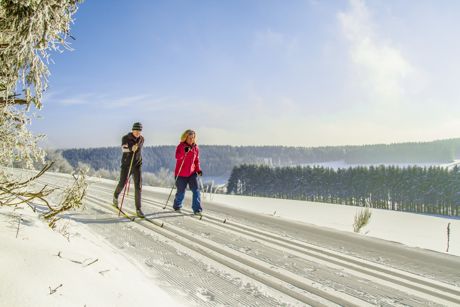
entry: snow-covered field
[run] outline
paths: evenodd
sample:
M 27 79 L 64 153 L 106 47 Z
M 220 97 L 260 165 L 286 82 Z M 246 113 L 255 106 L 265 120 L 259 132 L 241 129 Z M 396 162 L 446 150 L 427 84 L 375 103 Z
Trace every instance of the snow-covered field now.
M 156 306 L 182 306 L 176 302 L 133 264 L 114 250 L 111 246 L 93 235 L 85 226 L 70 220 L 60 225 L 59 231 L 54 232 L 28 208 L 13 211 L 12 208 L 0 207 L 0 270 L 1 274 L 0 291 L 0 306 L 9 307 L 34 306 L 152 306 L 154 301 Z
M 450 222 L 450 239 L 449 254 L 460 256 L 460 217 L 433 216 L 378 209 L 371 209 L 372 215 L 369 224 L 360 231 L 363 235 L 400 243 L 412 247 L 416 247 L 441 252 L 446 252 L 447 246 L 447 227 Z M 362 207 L 348 206 L 315 202 L 244 196 L 217 194 L 203 194 L 203 199 L 229 207 L 238 209 L 282 218 L 347 232 L 353 232 L 354 215 L 363 209 Z M 169 189 L 153 187 L 145 187 L 144 189 L 166 194 L 169 193 Z
M 432 216 L 379 209 L 371 209 L 372 214 L 370 223 L 361 230 L 364 235 L 400 243 L 409 246 L 433 250 L 439 252 L 446 252 L 447 246 L 447 227 L 450 222 L 450 243 L 449 254 L 460 256 L 460 218 Z M 364 208 L 350 206 L 302 201 L 227 195 L 213 195 L 212 201 L 243 210 L 269 215 L 273 215 L 288 219 L 347 232 L 353 232 L 353 223 L 355 214 L 359 212 Z
M 203 195 L 205 215 L 202 220 L 161 209 L 171 189 L 143 187 L 143 207 L 148 219 L 131 222 L 117 217 L 110 205 L 115 181 L 90 177 L 85 211 L 65 215 L 59 226 L 61 231 L 53 232 L 28 208 L 14 211 L 10 208 L 0 208 L 0 268 L 4 282 L 0 283 L 0 306 L 277 306 L 336 305 L 357 306 L 382 305 L 395 306 L 460 305 L 460 276 L 456 268 L 460 267 L 459 246 L 459 220 L 373 209 L 370 223 L 359 235 L 352 232 L 353 215 L 361 208 L 308 202 L 223 195 Z M 69 176 L 61 174 L 47 174 L 42 182 L 57 185 L 64 185 Z M 450 252 L 446 253 L 446 225 L 451 222 Z M 132 212 L 133 200 L 130 194 L 124 207 L 128 212 Z M 16 239 L 19 216 L 23 219 Z M 185 207 L 188 213 L 190 204 L 187 198 Z

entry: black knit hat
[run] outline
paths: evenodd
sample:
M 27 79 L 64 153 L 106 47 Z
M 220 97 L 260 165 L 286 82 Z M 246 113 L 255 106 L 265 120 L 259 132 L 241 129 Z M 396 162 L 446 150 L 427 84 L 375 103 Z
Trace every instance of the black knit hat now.
M 137 122 L 133 124 L 132 130 L 135 130 L 142 131 L 142 124 L 139 122 Z

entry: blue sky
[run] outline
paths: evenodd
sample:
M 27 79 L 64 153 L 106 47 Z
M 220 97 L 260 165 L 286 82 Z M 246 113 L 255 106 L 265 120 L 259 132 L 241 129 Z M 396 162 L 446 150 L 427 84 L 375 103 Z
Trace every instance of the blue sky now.
M 142 121 L 147 145 L 176 144 L 181 131 L 190 128 L 197 130 L 199 144 L 316 146 L 325 145 L 388 143 L 406 141 L 422 141 L 460 136 L 460 56 L 460 1 L 342 0 L 338 1 L 292 0 L 153 1 L 87 0 L 81 5 L 72 28 L 74 50 L 53 55 L 49 88 L 44 99 L 44 108 L 37 113 L 43 118 L 34 121 L 31 127 L 34 132 L 47 134 L 46 146 L 59 148 L 112 146 L 119 145 L 121 135 L 129 131 L 133 122 Z

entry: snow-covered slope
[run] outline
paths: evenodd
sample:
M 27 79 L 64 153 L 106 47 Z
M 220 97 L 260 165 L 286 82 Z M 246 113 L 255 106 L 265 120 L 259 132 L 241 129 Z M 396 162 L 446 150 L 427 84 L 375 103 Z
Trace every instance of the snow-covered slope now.
M 354 306 L 383 305 L 401 306 L 442 305 L 451 306 L 460 304 L 460 276 L 458 272 L 460 257 L 406 246 L 371 237 L 380 230 L 371 224 L 382 218 L 382 225 L 396 221 L 393 228 L 409 222 L 411 215 L 394 212 L 388 213 L 409 219 L 387 218 L 375 210 L 366 236 L 351 232 L 351 225 L 356 208 L 291 201 L 218 195 L 203 195 L 205 215 L 202 219 L 173 212 L 170 207 L 162 209 L 170 190 L 147 187 L 143 188 L 143 207 L 148 219 L 131 222 L 118 217 L 110 205 L 115 182 L 91 177 L 85 212 L 66 214 L 64 222 L 71 221 L 71 230 L 82 235 L 70 239 L 87 238 L 110 255 L 128 260 L 132 275 L 124 281 L 133 287 L 141 289 L 143 284 L 154 289 L 158 286 L 179 304 L 193 306 L 295 306 L 316 305 L 335 306 L 339 305 Z M 82 268 L 87 270 L 109 259 L 86 247 L 80 247 L 84 265 L 98 258 L 98 262 Z M 41 182 L 55 185 L 63 185 L 67 179 L 65 175 L 49 174 Z M 451 248 L 455 249 L 457 237 L 457 220 L 452 220 Z M 121 283 L 111 283 L 112 291 L 124 294 L 126 286 Z M 130 213 L 134 207 L 131 194 L 123 207 Z M 153 306 L 170 306 L 166 298 Z M 71 306 L 73 301 L 68 293 L 61 293 Z M 10 241 L 14 239 L 15 231 L 12 225 L 9 230 Z M 21 278 L 29 279 L 29 271 L 20 271 Z M 150 296 L 138 291 L 138 296 L 150 301 Z M 61 257 L 51 256 L 48 261 L 56 259 L 65 262 Z M 57 267 L 53 274 L 61 276 L 61 269 Z M 86 280 L 87 276 L 78 275 L 77 281 Z M 37 283 L 51 281 L 41 278 L 36 278 Z M 40 302 L 39 306 L 48 306 L 48 302 Z M 49 297 L 57 295 L 64 285 Z M 63 257 L 70 251 L 62 249 Z M 17 287 L 10 293 L 20 293 Z M 185 208 L 191 206 L 187 198 Z M 11 250 L 20 249 L 12 244 Z M 437 221 L 437 217 L 424 217 Z M 385 228 L 381 233 L 389 233 Z
M 54 232 L 28 208 L 16 210 L 10 208 L 0 207 L 0 270 L 1 274 L 0 291 L 0 306 L 10 307 L 21 306 L 151 306 L 153 301 L 160 306 L 183 306 L 178 301 L 173 299 L 135 266 L 123 256 L 118 253 L 108 244 L 71 219 L 60 225 L 58 231 Z
M 371 209 L 372 215 L 369 224 L 360 231 L 367 236 L 378 238 L 403 244 L 410 246 L 433 250 L 439 252 L 447 252 L 447 227 L 450 223 L 450 239 L 449 254 L 460 256 L 460 217 L 433 216 L 380 209 Z M 281 217 L 302 222 L 343 231 L 352 232 L 355 213 L 362 211 L 362 207 L 349 206 L 303 201 L 285 200 L 266 198 L 224 195 L 215 195 L 207 197 L 212 198 L 214 202 L 242 210 Z
M 400 243 L 412 247 L 416 247 L 441 252 L 447 252 L 447 228 L 449 224 L 450 231 L 449 254 L 460 256 L 460 217 L 435 216 L 380 209 L 371 209 L 372 215 L 369 224 L 360 231 L 363 235 Z M 270 198 L 205 193 L 201 195 L 203 200 L 231 208 L 277 217 L 347 232 L 353 232 L 353 224 L 355 215 L 361 211 L 362 207 L 340 205 L 334 204 L 305 201 L 290 200 Z M 164 194 L 166 199 L 171 189 L 152 187 L 143 187 L 146 190 Z M 104 179 L 94 178 L 93 180 L 100 182 L 111 182 Z

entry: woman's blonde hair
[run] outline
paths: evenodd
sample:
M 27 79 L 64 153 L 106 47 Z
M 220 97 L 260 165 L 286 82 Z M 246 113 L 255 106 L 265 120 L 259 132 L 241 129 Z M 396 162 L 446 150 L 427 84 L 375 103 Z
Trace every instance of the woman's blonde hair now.
M 181 142 L 185 142 L 186 139 L 188 135 L 194 134 L 195 136 L 195 142 L 196 140 L 196 135 L 195 131 L 191 130 L 192 129 L 188 129 L 182 133 L 181 138 Z

